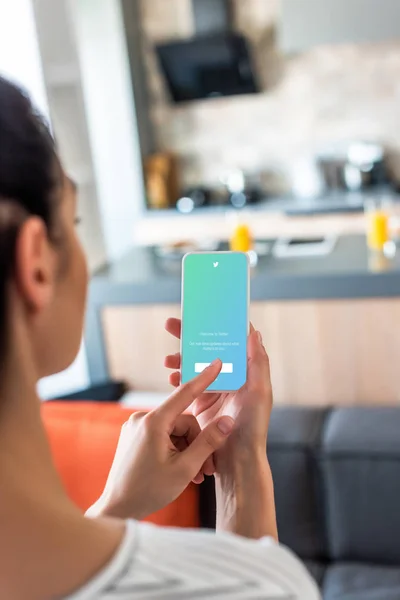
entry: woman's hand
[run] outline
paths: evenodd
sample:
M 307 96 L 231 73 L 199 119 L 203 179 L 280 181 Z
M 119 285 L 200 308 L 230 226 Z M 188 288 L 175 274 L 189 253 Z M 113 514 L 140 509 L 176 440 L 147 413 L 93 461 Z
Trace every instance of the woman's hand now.
M 247 381 L 239 391 L 226 394 L 202 394 L 195 401 L 192 408 L 193 413 L 202 427 L 208 427 L 210 422 L 223 415 L 231 415 L 235 421 L 234 429 L 226 444 L 214 454 L 216 481 L 217 519 L 217 529 L 232 532 L 246 537 L 258 539 L 264 536 L 271 536 L 278 540 L 272 478 L 266 454 L 266 445 L 272 402 L 272 390 L 268 357 L 262 342 L 261 335 L 252 328 L 248 340 L 248 358 Z M 180 337 L 181 323 L 176 319 L 169 319 L 166 324 L 166 330 L 176 337 Z M 166 357 L 165 366 L 174 369 L 180 369 L 180 354 Z M 174 385 L 179 385 L 180 373 L 176 371 L 170 375 L 170 382 Z
M 223 365 L 217 360 L 201 374 L 189 383 L 182 386 L 162 405 L 149 413 L 134 413 L 123 426 L 115 457 L 103 495 L 95 505 L 87 512 L 88 516 L 110 516 L 141 519 L 160 509 L 177 498 L 192 480 L 199 481 L 203 479 L 202 473 L 207 471 L 207 459 L 225 443 L 234 425 L 233 419 L 229 417 L 218 417 L 211 419 L 202 431 L 194 415 L 182 414 L 207 388 L 218 376 Z
M 262 342 L 261 334 L 252 327 L 248 340 L 248 370 L 246 383 L 239 391 L 231 393 L 207 393 L 199 395 L 192 405 L 192 412 L 202 428 L 207 427 L 214 419 L 223 415 L 230 415 L 235 420 L 235 427 L 229 442 L 229 448 L 240 445 L 244 449 L 256 449 L 262 451 L 265 455 L 265 448 L 272 404 L 272 390 L 268 357 Z M 180 354 L 167 356 L 165 360 L 165 366 L 174 370 L 169 379 L 172 385 L 178 386 L 180 382 L 180 373 L 181 359 Z M 180 338 L 181 332 L 181 321 L 177 319 L 169 319 L 166 323 L 166 330 L 175 337 Z

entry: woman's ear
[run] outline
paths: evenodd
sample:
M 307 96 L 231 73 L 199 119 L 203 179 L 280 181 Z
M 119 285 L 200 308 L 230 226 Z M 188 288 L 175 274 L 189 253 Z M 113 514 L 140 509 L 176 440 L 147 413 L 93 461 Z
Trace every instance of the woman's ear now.
M 29 217 L 21 226 L 17 236 L 15 254 L 15 282 L 24 302 L 31 311 L 40 312 L 50 303 L 53 297 L 56 273 L 56 258 L 54 250 L 49 242 L 47 229 L 43 221 L 38 217 Z

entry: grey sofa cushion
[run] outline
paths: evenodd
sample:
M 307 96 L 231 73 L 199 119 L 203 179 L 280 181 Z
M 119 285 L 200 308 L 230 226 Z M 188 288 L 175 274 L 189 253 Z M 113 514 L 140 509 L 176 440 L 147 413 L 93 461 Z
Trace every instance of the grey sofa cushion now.
M 325 409 L 308 409 L 297 407 L 280 407 L 272 411 L 267 450 L 274 481 L 278 525 L 280 540 L 304 559 L 318 560 L 325 557 L 326 553 L 324 538 L 323 516 L 321 512 L 322 505 L 319 496 L 317 464 L 314 449 L 319 443 L 326 413 Z
M 325 425 L 321 451 L 321 469 L 324 492 L 330 558 L 334 560 L 364 561 L 380 564 L 400 564 L 400 410 L 387 408 L 366 408 L 335 409 L 328 417 Z
M 383 567 L 370 565 L 356 564 L 337 564 L 329 568 L 325 574 L 323 586 L 323 596 L 324 600 L 400 600 L 400 567 Z

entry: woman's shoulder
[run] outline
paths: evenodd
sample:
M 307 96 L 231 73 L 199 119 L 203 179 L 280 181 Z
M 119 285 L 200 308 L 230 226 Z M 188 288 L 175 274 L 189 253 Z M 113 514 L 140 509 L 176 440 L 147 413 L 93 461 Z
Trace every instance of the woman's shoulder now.
M 317 587 L 303 564 L 292 552 L 271 538 L 265 538 L 261 540 L 251 540 L 228 533 L 217 533 L 211 530 L 199 530 L 168 528 L 161 528 L 148 523 L 138 523 L 129 521 L 127 526 L 128 536 L 132 536 L 132 543 L 135 547 L 135 569 L 148 579 L 148 583 L 164 586 L 173 580 L 177 591 L 186 590 L 196 591 L 197 597 L 212 598 L 218 589 L 231 590 L 237 598 L 260 597 L 260 591 L 264 598 L 274 597 L 303 598 L 310 600 L 319 598 Z
M 158 527 L 150 524 L 127 521 L 124 539 L 114 559 L 97 579 L 83 591 L 83 595 L 75 596 L 69 600 L 115 599 L 122 600 L 133 600 L 141 598 L 163 598 L 172 594 L 181 597 L 212 598 L 221 596 L 241 599 L 261 598 L 300 599 L 317 600 L 319 596 L 315 585 L 304 567 L 292 553 L 269 538 L 259 541 L 248 540 L 228 533 L 215 534 L 211 531 L 190 530 Z

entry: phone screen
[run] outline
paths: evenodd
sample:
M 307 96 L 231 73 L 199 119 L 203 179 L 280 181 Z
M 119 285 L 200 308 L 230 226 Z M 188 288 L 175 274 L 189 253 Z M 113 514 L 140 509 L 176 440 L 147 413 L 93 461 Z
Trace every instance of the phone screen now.
M 218 358 L 224 363 L 220 374 L 207 391 L 236 391 L 245 384 L 247 373 L 247 350 L 249 287 L 249 266 L 247 254 L 230 252 L 189 254 L 183 260 L 182 314 L 181 352 L 182 356 L 181 375 L 182 383 L 188 382 L 201 372 L 214 360 Z

